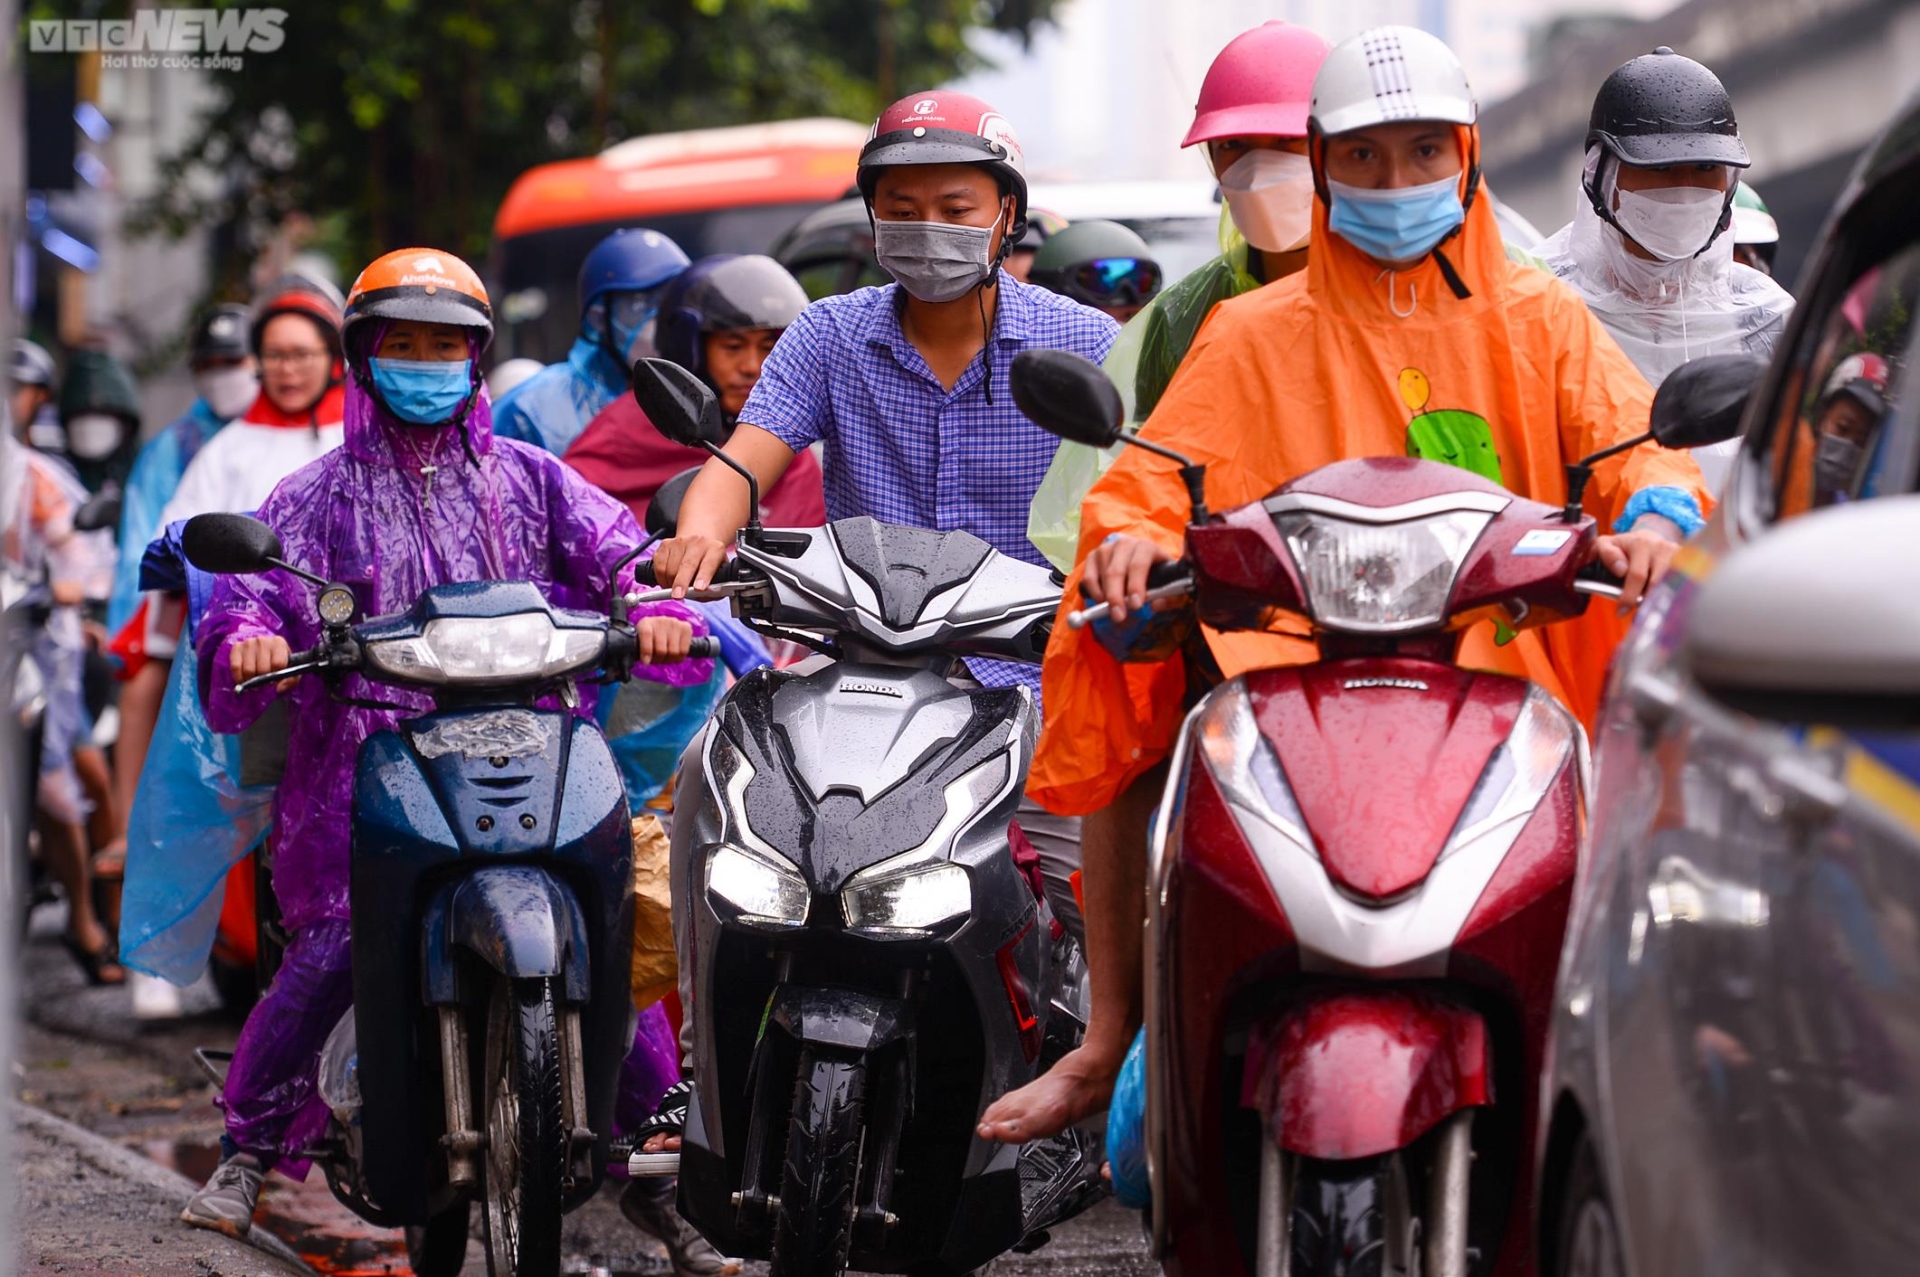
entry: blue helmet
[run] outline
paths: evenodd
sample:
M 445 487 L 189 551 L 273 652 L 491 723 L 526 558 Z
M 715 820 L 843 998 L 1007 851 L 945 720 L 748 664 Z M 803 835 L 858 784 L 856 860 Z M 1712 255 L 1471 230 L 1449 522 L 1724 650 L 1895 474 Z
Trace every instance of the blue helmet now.
M 657 231 L 640 228 L 628 228 L 616 231 L 598 243 L 589 253 L 582 264 L 578 280 L 579 303 L 582 313 L 605 293 L 617 291 L 647 291 L 663 285 L 688 268 L 690 260 L 677 244 Z
M 660 356 L 706 378 L 703 336 L 716 332 L 737 330 L 786 329 L 809 303 L 804 290 L 785 267 L 767 256 L 722 254 L 706 257 L 692 266 L 662 293 L 655 342 Z

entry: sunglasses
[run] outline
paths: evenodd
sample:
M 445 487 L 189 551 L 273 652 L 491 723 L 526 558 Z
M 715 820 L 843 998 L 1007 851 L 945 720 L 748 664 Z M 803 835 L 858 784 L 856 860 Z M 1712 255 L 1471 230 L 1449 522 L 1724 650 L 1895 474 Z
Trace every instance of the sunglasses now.
M 1161 288 L 1161 270 L 1155 262 L 1131 257 L 1097 259 L 1080 265 L 1071 272 L 1071 280 L 1081 300 L 1096 306 L 1140 305 L 1152 299 Z

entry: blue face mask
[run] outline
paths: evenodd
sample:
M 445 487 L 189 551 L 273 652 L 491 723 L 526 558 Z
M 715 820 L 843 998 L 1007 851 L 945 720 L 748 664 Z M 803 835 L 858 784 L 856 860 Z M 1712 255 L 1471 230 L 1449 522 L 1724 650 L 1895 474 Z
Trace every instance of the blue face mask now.
M 1328 181 L 1331 198 L 1329 229 L 1372 257 L 1385 262 L 1410 263 L 1423 258 L 1464 222 L 1465 212 L 1458 193 L 1458 174 L 1429 184 L 1395 189 L 1369 189 Z
M 370 361 L 373 383 L 382 401 L 392 414 L 406 422 L 422 425 L 444 425 L 473 390 L 471 361 L 419 361 L 375 358 Z

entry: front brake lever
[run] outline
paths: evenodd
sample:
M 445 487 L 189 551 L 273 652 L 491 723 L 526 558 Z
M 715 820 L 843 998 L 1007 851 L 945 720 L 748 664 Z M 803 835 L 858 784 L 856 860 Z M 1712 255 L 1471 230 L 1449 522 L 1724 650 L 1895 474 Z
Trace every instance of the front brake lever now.
M 1193 583 L 1189 577 L 1148 589 L 1144 595 L 1145 605 L 1150 607 L 1157 600 L 1184 597 L 1192 593 Z M 1069 628 L 1077 631 L 1096 621 L 1106 618 L 1110 612 L 1110 606 L 1104 602 L 1087 608 L 1069 612 L 1067 619 Z
M 242 694 L 263 686 L 277 683 L 284 680 L 327 668 L 327 663 L 320 659 L 299 664 L 291 665 L 280 670 L 257 676 L 236 686 L 236 692 Z

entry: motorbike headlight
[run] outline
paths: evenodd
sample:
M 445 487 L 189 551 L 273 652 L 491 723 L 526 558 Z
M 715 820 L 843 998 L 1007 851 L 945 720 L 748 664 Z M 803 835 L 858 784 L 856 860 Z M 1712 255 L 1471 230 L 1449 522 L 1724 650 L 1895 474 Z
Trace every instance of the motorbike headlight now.
M 1245 684 L 1235 679 L 1220 686 L 1204 700 L 1193 725 L 1193 736 L 1225 798 L 1233 806 L 1265 822 L 1302 847 L 1313 849 L 1304 819 L 1274 753 L 1259 731 Z
M 920 860 L 895 869 L 900 860 L 915 857 L 910 853 L 856 874 L 842 891 L 841 902 L 848 927 L 887 932 L 919 932 L 972 912 L 971 882 L 967 871 L 958 864 Z
M 731 906 L 747 921 L 785 927 L 804 926 L 811 897 L 807 885 L 790 866 L 783 866 L 735 845 L 722 844 L 715 848 L 708 863 L 707 884 L 708 893 Z
M 557 629 L 544 613 L 522 613 L 496 618 L 439 618 L 428 623 L 419 637 L 369 642 L 363 651 L 368 664 L 381 673 L 429 684 L 491 684 L 523 682 L 562 676 L 592 665 L 604 649 L 605 635 L 593 629 Z
M 1493 515 L 1482 511 L 1458 510 L 1386 524 L 1363 523 L 1311 512 L 1293 511 L 1274 515 L 1274 521 L 1300 573 L 1314 621 L 1329 629 L 1379 633 L 1419 629 L 1439 624 L 1445 618 L 1447 601 L 1460 566 Z

